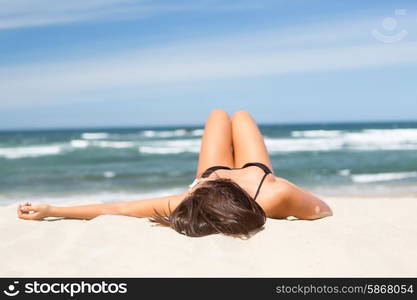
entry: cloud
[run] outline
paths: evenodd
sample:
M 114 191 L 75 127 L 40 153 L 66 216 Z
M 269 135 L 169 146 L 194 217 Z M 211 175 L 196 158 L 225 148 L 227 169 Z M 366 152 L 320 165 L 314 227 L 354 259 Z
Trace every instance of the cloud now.
M 212 53 L 199 54 L 173 53 L 171 57 L 158 57 L 150 58 L 141 57 L 140 53 L 126 60 L 100 61 L 74 64 L 70 63 L 56 64 L 48 66 L 24 68 L 8 72 L 1 72 L 0 89 L 2 93 L 2 106 L 7 105 L 18 106 L 29 102 L 38 103 L 77 93 L 90 92 L 96 90 L 119 89 L 136 87 L 145 88 L 149 85 L 216 80 L 301 72 L 328 71 L 359 68 L 417 63 L 417 42 L 388 45 L 383 44 L 327 49 L 247 54 L 236 56 L 224 55 L 220 56 Z
M 163 13 L 193 12 L 198 11 L 220 11 L 250 9 L 258 8 L 261 6 L 245 1 L 241 2 L 237 4 L 224 2 L 196 0 L 191 2 L 178 1 L 172 0 L 168 1 L 160 0 L 147 1 L 133 0 L 75 0 L 67 1 L 45 0 L 0 0 L 0 30 L 30 27 L 45 26 L 70 23 L 90 21 L 94 20 L 107 21 L 123 19 L 142 18 Z
M 2 93 L 0 104 L 3 108 L 27 106 L 66 101 L 72 98 L 87 98 L 87 95 L 105 94 L 109 91 L 119 91 L 121 98 L 126 90 L 144 90 L 155 86 L 161 89 L 167 85 L 184 85 L 218 80 L 248 78 L 293 73 L 320 72 L 377 67 L 409 65 L 417 63 L 417 43 L 409 37 L 397 43 L 385 44 L 373 38 L 370 31 L 379 24 L 373 20 L 309 25 L 293 29 L 270 30 L 243 33 L 236 35 L 219 37 L 165 45 L 148 49 L 139 49 L 109 57 L 87 58 L 85 60 L 65 61 L 58 63 L 37 64 L 0 68 L 0 89 Z M 415 16 L 410 16 L 410 20 L 416 20 Z M 416 23 L 406 23 L 410 26 Z

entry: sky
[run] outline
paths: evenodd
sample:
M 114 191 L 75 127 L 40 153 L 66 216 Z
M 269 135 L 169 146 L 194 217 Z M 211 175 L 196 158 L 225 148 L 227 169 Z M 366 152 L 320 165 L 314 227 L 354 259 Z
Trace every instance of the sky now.
M 0 0 L 0 130 L 19 129 L 90 127 L 189 125 L 202 124 L 211 110 L 221 108 L 231 113 L 238 110 L 248 110 L 259 123 L 309 123 L 417 120 L 417 1 L 367 1 L 269 0 L 252 1 L 240 0 L 156 0 L 152 1 L 138 0 Z

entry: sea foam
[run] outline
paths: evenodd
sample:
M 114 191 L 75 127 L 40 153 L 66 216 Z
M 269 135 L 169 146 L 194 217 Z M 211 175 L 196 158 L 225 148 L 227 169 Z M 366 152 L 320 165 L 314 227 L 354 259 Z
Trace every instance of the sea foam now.
M 104 139 L 109 137 L 109 134 L 107 133 L 102 132 L 92 133 L 86 132 L 88 133 L 83 133 L 81 136 L 83 139 L 90 140 Z
M 356 183 L 369 183 L 376 182 L 391 181 L 404 179 L 417 177 L 417 172 L 397 172 L 395 173 L 385 173 L 367 174 L 363 174 L 351 175 L 352 180 Z
M 174 130 L 146 130 L 135 133 L 117 134 L 111 134 L 104 132 L 86 132 L 82 134 L 80 139 L 73 139 L 61 144 L 50 144 L 0 148 L 0 157 L 8 159 L 14 159 L 52 155 L 77 151 L 92 147 L 116 149 L 137 149 L 140 153 L 162 155 L 169 155 L 183 153 L 199 153 L 201 145 L 201 140 L 200 136 L 204 133 L 204 129 L 195 129 L 191 130 L 182 128 Z M 336 130 L 303 130 L 291 131 L 290 136 L 284 137 L 275 137 L 266 135 L 264 140 L 267 148 L 271 154 L 284 152 L 345 151 L 404 151 L 417 150 L 417 129 L 413 128 L 399 129 L 368 129 L 352 131 Z
M 292 138 L 276 138 L 266 137 L 265 142 L 269 151 L 276 152 L 311 151 L 335 151 L 339 150 L 362 151 L 395 150 L 417 150 L 417 129 L 411 128 L 407 129 L 369 129 L 353 132 L 346 132 L 338 130 L 317 130 L 291 131 Z
M 4 157 L 8 159 L 16 159 L 30 157 L 35 157 L 51 155 L 56 155 L 61 153 L 63 149 L 62 146 L 54 145 L 49 145 L 47 146 L 36 146 L 18 147 L 4 148 L 0 148 L 0 157 Z

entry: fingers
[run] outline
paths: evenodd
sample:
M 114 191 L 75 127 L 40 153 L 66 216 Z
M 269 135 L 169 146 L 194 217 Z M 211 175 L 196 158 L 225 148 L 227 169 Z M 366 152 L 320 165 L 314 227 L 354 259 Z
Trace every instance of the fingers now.
M 29 220 L 33 219 L 34 215 L 33 217 L 34 214 L 25 213 L 22 209 L 22 208 L 19 204 L 19 206 L 17 210 L 18 217 L 25 220 Z
M 26 202 L 26 203 L 18 205 L 17 210 L 18 217 L 25 220 L 33 220 L 37 219 L 37 215 L 39 215 L 35 212 L 37 211 L 37 206 L 31 206 L 33 205 L 29 202 Z M 34 213 L 29 213 L 32 212 Z
M 33 204 L 29 202 L 27 202 L 25 203 L 19 204 L 18 207 L 19 208 L 27 206 L 31 206 Z
M 32 206 L 24 205 L 26 206 L 21 206 L 20 210 L 23 212 L 29 213 L 31 211 L 37 211 L 36 206 Z
M 30 214 L 26 213 L 18 212 L 18 216 L 20 219 L 29 220 L 36 220 L 37 215 L 36 213 L 32 213 Z

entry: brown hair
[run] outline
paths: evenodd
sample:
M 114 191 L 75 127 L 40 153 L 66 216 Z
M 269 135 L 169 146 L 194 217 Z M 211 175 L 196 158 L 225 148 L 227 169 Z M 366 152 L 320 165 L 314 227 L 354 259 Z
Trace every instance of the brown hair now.
M 169 215 L 164 215 L 156 211 L 154 217 L 149 220 L 158 224 L 170 227 L 182 234 L 193 237 L 199 237 L 217 233 L 247 237 L 255 230 L 260 228 L 266 223 L 266 214 L 260 206 L 248 193 L 237 184 L 230 179 L 226 178 L 220 178 L 218 179 L 205 181 L 202 185 L 189 194 Z

